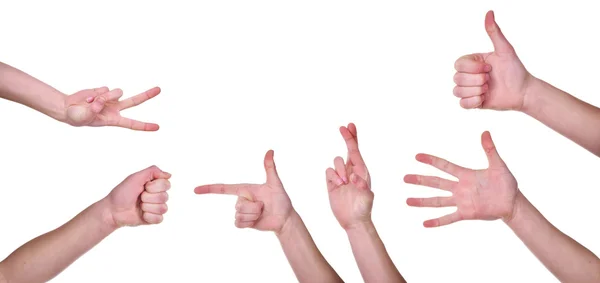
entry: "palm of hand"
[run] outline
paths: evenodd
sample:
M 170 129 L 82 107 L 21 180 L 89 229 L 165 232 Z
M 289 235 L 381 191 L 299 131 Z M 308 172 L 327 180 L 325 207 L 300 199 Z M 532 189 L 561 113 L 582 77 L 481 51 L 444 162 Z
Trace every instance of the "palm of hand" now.
M 482 108 L 500 110 L 518 110 L 522 109 L 525 101 L 525 97 L 527 89 L 531 76 L 515 53 L 512 51 L 507 53 L 493 52 L 481 55 L 485 58 L 485 62 L 491 65 L 492 69 L 488 83 L 489 88 L 485 95 L 485 100 L 483 101 Z
M 452 191 L 460 218 L 467 220 L 481 219 L 482 220 L 493 220 L 511 216 L 513 207 L 517 192 L 517 182 L 510 172 L 505 166 L 499 168 L 491 168 L 484 170 L 471 170 L 460 177 L 459 181 Z
M 489 163 L 489 168 L 484 170 L 477 170 L 467 169 L 435 156 L 424 154 L 418 154 L 416 158 L 419 162 L 431 165 L 459 179 L 458 182 L 432 176 L 412 175 L 406 175 L 403 181 L 407 183 L 426 186 L 451 192 L 453 196 L 445 197 L 421 198 L 407 198 L 407 205 L 418 207 L 444 207 L 457 206 L 457 211 L 439 218 L 425 221 L 424 227 L 434 227 L 446 225 L 463 220 L 493 220 L 501 218 L 511 219 L 518 190 L 518 184 L 514 177 L 497 152 L 489 132 L 483 132 L 482 137 L 482 145 L 486 153 Z
M 110 91 L 106 87 L 82 90 L 66 98 L 66 122 L 71 125 L 76 126 L 90 126 L 94 127 L 105 126 L 114 126 L 127 128 L 135 130 L 152 131 L 158 130 L 158 125 L 155 124 L 142 122 L 121 116 L 121 111 L 138 105 L 154 97 L 160 93 L 160 88 L 154 88 L 132 97 L 124 100 L 119 100 L 123 94 L 122 90 L 116 89 Z
M 356 184 L 351 183 L 335 187 L 329 193 L 330 204 L 335 217 L 343 228 L 346 229 L 351 227 L 358 223 L 371 221 L 371 212 L 373 204 L 374 196 L 373 192 L 368 188 L 358 188 Z
M 70 124 L 76 126 L 106 126 L 110 121 L 114 123 L 121 117 L 120 112 L 117 106 L 118 101 L 113 101 L 113 100 L 104 102 L 104 106 L 98 113 L 94 113 L 91 108 L 88 98 L 99 96 L 98 91 L 87 89 L 78 92 L 68 97 L 67 98 L 67 118 Z

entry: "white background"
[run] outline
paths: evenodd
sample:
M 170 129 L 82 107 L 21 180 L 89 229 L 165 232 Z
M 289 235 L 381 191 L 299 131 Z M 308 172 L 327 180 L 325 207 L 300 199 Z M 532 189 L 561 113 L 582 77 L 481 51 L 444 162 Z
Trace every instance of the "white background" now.
M 491 51 L 492 46 L 483 26 L 486 10 L 495 9 L 497 21 L 531 73 L 593 104 L 600 105 L 597 88 L 600 44 L 596 37 L 600 23 L 591 1 L 554 4 L 544 1 L 340 1 L 102 1 L 93 4 L 87 1 L 2 1 L 0 5 L 0 61 L 17 67 L 67 93 L 100 86 L 124 89 L 126 98 L 157 85 L 164 91 L 155 99 L 124 113 L 129 117 L 160 123 L 161 129 L 153 134 L 114 128 L 72 128 L 12 102 L 0 101 L 0 176 L 0 259 L 30 239 L 57 227 L 103 196 L 129 174 L 154 164 L 173 174 L 168 213 L 162 225 L 118 230 L 52 281 L 56 282 L 296 282 L 274 234 L 234 227 L 234 196 L 194 195 L 194 186 L 210 183 L 264 182 L 262 159 L 267 149 L 274 149 L 279 173 L 293 202 L 325 257 L 347 282 L 362 282 L 344 233 L 329 209 L 324 173 L 336 155 L 345 155 L 345 147 L 337 128 L 351 121 L 357 124 L 362 151 L 372 174 L 375 197 L 373 219 L 395 264 L 409 282 L 555 282 L 554 278 L 502 222 L 470 221 L 435 229 L 424 229 L 421 222 L 453 210 L 407 208 L 406 197 L 440 195 L 436 190 L 403 184 L 402 179 L 406 173 L 440 174 L 413 159 L 417 152 L 433 153 L 470 168 L 482 168 L 488 165 L 480 145 L 480 133 L 490 129 L 500 153 L 516 177 L 524 194 L 552 223 L 597 254 L 600 250 L 597 221 L 600 211 L 597 179 L 600 159 L 521 113 L 461 109 L 452 93 L 455 59 L 463 54 Z

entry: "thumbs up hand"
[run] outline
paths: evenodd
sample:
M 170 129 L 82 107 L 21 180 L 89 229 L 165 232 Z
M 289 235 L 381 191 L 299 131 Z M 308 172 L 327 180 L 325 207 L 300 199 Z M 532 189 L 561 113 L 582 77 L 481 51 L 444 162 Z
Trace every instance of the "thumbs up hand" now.
M 460 105 L 465 109 L 478 108 L 501 110 L 522 110 L 526 107 L 528 87 L 535 78 L 528 72 L 518 57 L 513 47 L 504 36 L 495 20 L 493 11 L 489 11 L 486 15 L 485 22 L 485 27 L 494 47 L 494 51 L 487 53 L 477 53 L 463 56 L 457 59 L 455 63 L 456 72 L 454 79 L 456 86 L 453 91 L 454 95 L 460 98 Z
M 495 220 L 501 218 L 506 221 L 510 220 L 514 214 L 515 203 L 516 197 L 519 191 L 517 181 L 499 155 L 491 138 L 490 133 L 486 131 L 482 134 L 481 141 L 489 163 L 489 168 L 482 170 L 474 170 L 461 167 L 438 157 L 425 154 L 417 154 L 416 159 L 420 162 L 431 165 L 457 178 L 458 182 L 432 176 L 412 175 L 406 175 L 403 180 L 407 183 L 435 188 L 451 192 L 452 196 L 427 198 L 407 198 L 407 205 L 417 207 L 456 207 L 457 211 L 436 219 L 424 221 L 424 227 L 436 227 L 446 225 L 463 220 Z

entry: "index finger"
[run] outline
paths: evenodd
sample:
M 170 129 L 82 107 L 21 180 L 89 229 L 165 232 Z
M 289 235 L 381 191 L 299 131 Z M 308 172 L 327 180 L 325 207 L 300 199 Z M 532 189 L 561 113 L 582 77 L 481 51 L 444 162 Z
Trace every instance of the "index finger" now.
M 251 190 L 255 185 L 249 184 L 213 184 L 209 185 L 205 185 L 196 187 L 194 191 L 197 194 L 220 194 L 235 195 L 240 196 L 246 192 Z
M 461 174 L 465 171 L 470 170 L 452 163 L 444 159 L 434 156 L 420 153 L 416 155 L 416 160 L 423 163 L 431 165 L 436 168 L 458 178 L 459 178 Z
M 479 54 L 472 54 L 468 55 L 465 55 L 459 58 L 455 62 L 455 67 L 456 71 L 464 73 L 474 74 L 483 73 L 491 71 L 491 66 L 485 62 L 484 57 Z
M 351 161 L 353 165 L 358 166 L 364 166 L 364 160 L 363 160 L 358 147 L 358 143 L 356 137 L 352 134 L 348 128 L 342 126 L 341 128 L 340 126 L 340 132 L 345 141 L 348 151 L 349 161 Z
M 148 90 L 144 92 L 119 102 L 119 108 L 120 110 L 124 110 L 138 105 L 158 95 L 161 91 L 162 90 L 158 87 L 154 87 L 154 88 Z

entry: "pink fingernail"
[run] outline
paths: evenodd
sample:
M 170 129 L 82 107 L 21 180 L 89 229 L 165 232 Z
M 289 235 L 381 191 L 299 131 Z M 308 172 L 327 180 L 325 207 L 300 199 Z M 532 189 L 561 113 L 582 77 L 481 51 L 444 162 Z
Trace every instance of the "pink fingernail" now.
M 491 71 L 492 67 L 492 66 L 488 64 L 488 66 L 487 64 L 484 68 L 484 71 L 487 72 Z
M 342 177 L 342 180 L 345 185 L 346 183 L 347 185 L 348 181 L 346 177 Z
M 338 186 L 344 184 L 343 180 L 338 178 L 337 177 L 336 182 Z
M 86 102 L 91 103 L 94 99 L 94 97 L 88 97 L 87 99 L 86 97 Z

